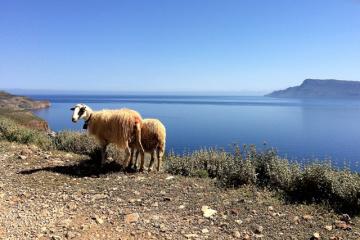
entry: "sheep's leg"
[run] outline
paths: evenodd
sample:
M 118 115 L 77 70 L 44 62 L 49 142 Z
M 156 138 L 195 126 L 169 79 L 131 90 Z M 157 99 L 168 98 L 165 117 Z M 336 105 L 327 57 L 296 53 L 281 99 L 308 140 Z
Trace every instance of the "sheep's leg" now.
M 135 148 L 133 147 L 131 148 L 130 159 L 130 165 L 133 166 L 134 166 L 133 155 L 134 157 L 134 152 Z M 136 167 L 136 159 L 135 161 L 135 169 Z
M 157 167 L 157 171 L 160 171 L 161 164 L 163 155 L 164 154 L 164 150 L 162 148 L 158 148 L 157 151 L 157 158 L 158 162 Z
M 131 154 L 129 146 L 128 145 L 125 149 L 125 156 L 124 167 L 128 170 L 132 169 L 131 168 L 130 156 Z
M 100 166 L 101 166 L 105 163 L 106 157 L 106 152 L 107 144 L 102 144 L 101 147 L 101 157 Z
M 151 154 L 151 158 L 148 171 L 149 171 L 149 172 L 153 170 L 154 158 L 154 151 L 152 151 Z

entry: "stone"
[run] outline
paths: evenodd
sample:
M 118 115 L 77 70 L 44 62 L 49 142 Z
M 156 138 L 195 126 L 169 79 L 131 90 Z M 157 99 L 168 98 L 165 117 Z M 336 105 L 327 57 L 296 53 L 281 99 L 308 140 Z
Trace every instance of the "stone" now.
M 138 222 L 140 217 L 138 213 L 130 213 L 132 214 L 127 214 L 125 217 L 125 223 L 129 224 L 132 223 Z
M 254 229 L 254 233 L 259 234 L 261 234 L 262 233 L 264 228 L 260 225 L 256 225 Z
M 185 234 L 184 236 L 189 239 L 193 238 L 197 238 L 200 237 L 196 234 L 190 233 L 192 234 Z
M 318 240 L 316 239 L 320 239 L 320 234 L 317 232 L 313 233 L 313 234 L 312 238 Z
M 352 228 L 351 226 L 344 221 L 342 221 L 336 220 L 335 223 L 335 227 L 339 229 L 346 230 L 351 230 Z
M 181 205 L 177 208 L 182 209 L 186 208 L 185 207 L 185 205 Z
M 232 232 L 234 233 L 232 234 L 234 238 L 240 238 L 241 236 L 240 232 L 236 230 Z
M 102 224 L 104 223 L 104 220 L 99 217 L 100 216 L 95 215 L 91 218 L 93 219 L 97 222 L 95 223 Z
M 207 228 L 203 228 L 205 229 L 202 229 L 202 233 L 204 234 L 209 233 L 209 230 Z
M 303 215 L 303 219 L 307 221 L 314 219 L 313 218 L 313 216 L 309 215 Z
M 268 209 L 270 211 L 274 211 L 274 207 L 273 206 L 269 206 Z
M 240 225 L 244 222 L 243 221 L 239 219 L 234 221 L 236 222 L 236 223 Z
M 26 160 L 28 158 L 24 155 L 19 155 L 18 158 L 22 160 Z
M 296 224 L 298 224 L 300 220 L 301 219 L 297 216 L 296 215 L 293 219 L 293 222 Z
M 169 176 L 164 179 L 166 180 L 171 180 L 175 178 L 174 176 Z
M 203 216 L 206 218 L 210 218 L 217 213 L 217 211 L 212 209 L 207 206 L 202 206 L 202 209 L 201 209 L 203 213 Z
M 323 229 L 329 230 L 327 231 L 331 231 L 333 227 L 331 226 L 333 225 L 327 225 L 323 227 L 325 228 Z
M 342 217 L 341 215 L 340 220 L 346 222 L 346 223 L 350 223 L 351 219 L 349 215 L 347 214 L 342 214 Z

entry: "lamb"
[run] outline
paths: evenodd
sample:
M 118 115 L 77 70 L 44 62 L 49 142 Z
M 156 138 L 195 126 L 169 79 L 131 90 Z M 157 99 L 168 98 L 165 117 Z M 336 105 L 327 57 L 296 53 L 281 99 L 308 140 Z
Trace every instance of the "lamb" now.
M 166 131 L 165 127 L 160 120 L 156 119 L 143 119 L 141 129 L 141 142 L 145 152 L 151 153 L 151 159 L 148 171 L 152 171 L 154 160 L 154 155 L 156 151 L 158 161 L 157 168 L 159 172 L 161 163 L 162 157 L 165 151 L 166 135 Z M 143 171 L 144 167 L 144 152 L 141 151 L 134 142 L 130 142 L 131 154 L 131 165 L 133 165 L 133 157 L 134 151 L 136 148 L 135 164 L 135 168 L 136 168 L 138 156 L 141 152 L 141 160 L 140 171 Z
M 80 118 L 85 121 L 83 128 L 88 130 L 88 134 L 95 136 L 101 146 L 101 166 L 105 161 L 106 147 L 107 149 L 108 144 L 112 143 L 125 150 L 125 159 L 124 166 L 128 168 L 130 167 L 130 150 L 129 143 L 132 142 L 132 145 L 136 147 L 140 152 L 145 153 L 141 143 L 141 133 L 142 117 L 138 112 L 133 110 L 124 108 L 116 110 L 109 110 L 93 111 L 91 108 L 84 104 L 76 104 L 71 110 L 73 111 L 72 120 L 75 124 Z

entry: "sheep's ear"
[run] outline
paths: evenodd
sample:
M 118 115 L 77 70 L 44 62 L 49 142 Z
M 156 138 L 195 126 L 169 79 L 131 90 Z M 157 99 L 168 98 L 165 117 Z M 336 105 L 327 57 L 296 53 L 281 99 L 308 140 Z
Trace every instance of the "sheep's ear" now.
M 73 107 L 69 109 L 72 111 L 74 111 L 76 109 Z

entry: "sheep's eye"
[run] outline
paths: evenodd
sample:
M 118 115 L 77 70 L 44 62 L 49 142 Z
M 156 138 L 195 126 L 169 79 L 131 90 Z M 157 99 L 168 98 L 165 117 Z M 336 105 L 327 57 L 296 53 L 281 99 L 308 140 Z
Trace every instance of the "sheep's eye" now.
M 76 109 L 73 107 L 69 110 L 74 111 Z

